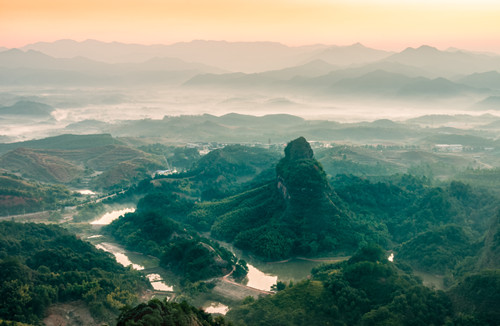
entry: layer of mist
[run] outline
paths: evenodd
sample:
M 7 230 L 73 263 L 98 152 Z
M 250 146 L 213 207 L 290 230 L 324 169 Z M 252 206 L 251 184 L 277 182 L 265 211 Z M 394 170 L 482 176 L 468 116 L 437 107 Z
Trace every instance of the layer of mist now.
M 101 133 L 124 121 L 149 119 L 160 120 L 167 117 L 210 114 L 218 116 L 231 113 L 261 116 L 268 114 L 290 114 L 311 120 L 332 120 L 347 123 L 385 119 L 400 121 L 431 114 L 482 116 L 489 113 L 493 120 L 498 116 L 500 91 L 500 57 L 457 50 L 442 51 L 428 46 L 407 49 L 399 53 L 394 53 L 368 48 L 360 44 L 349 46 L 316 46 L 290 47 L 277 43 L 235 43 L 206 41 L 150 46 L 92 41 L 79 42 L 64 40 L 56 42 L 31 44 L 19 49 L 8 49 L 0 52 L 0 84 L 3 90 L 0 94 L 0 141 L 7 142 L 38 138 L 65 133 Z

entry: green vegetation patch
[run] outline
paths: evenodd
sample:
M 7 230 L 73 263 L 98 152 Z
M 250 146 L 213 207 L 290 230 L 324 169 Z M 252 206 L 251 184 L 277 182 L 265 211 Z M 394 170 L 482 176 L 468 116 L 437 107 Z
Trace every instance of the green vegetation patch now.
M 47 308 L 53 303 L 80 300 L 85 302 L 96 319 L 106 321 L 113 320 L 122 306 L 137 304 L 137 294 L 148 288 L 147 282 L 139 273 L 121 266 L 108 253 L 98 250 L 89 243 L 81 240 L 58 226 L 28 223 L 0 222 L 0 318 L 22 322 L 38 324 L 43 317 Z
M 43 210 L 57 209 L 71 203 L 74 199 L 68 189 L 63 186 L 57 185 L 43 185 L 38 183 L 30 182 L 16 176 L 8 174 L 2 174 L 0 177 L 0 216 L 14 215 L 35 212 Z
M 471 256 L 477 253 L 478 247 L 460 226 L 448 225 L 447 226 L 425 232 L 404 243 L 397 250 L 396 259 L 409 264 L 419 270 L 435 273 L 443 275 L 448 271 L 452 270 L 466 257 Z
M 168 195 L 164 193 L 149 193 L 139 203 L 135 213 L 129 213 L 105 227 L 105 231 L 110 233 L 128 248 L 152 255 L 160 259 L 160 265 L 170 269 L 180 275 L 183 281 L 194 282 L 224 275 L 229 273 L 234 269 L 238 270 L 246 267 L 239 263 L 233 254 L 213 241 L 200 236 L 196 233 L 187 230 L 169 216 L 177 217 L 190 209 L 192 204 L 175 195 Z
M 120 315 L 117 322 L 116 326 L 139 326 L 162 325 L 184 325 L 217 326 L 232 325 L 225 321 L 223 317 L 213 317 L 209 314 L 188 304 L 184 301 L 180 303 L 161 301 L 157 299 L 153 299 L 146 303 L 143 303 L 133 308 L 124 309 Z

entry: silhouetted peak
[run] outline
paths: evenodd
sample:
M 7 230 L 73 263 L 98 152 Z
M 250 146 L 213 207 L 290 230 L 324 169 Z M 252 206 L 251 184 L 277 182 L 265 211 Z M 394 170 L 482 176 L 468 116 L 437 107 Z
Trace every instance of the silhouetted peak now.
M 309 159 L 313 159 L 313 151 L 310 145 L 304 137 L 300 137 L 288 143 L 284 151 L 286 159 L 290 160 Z
M 349 47 L 354 48 L 364 48 L 362 49 L 368 48 L 359 42 L 358 42 L 353 44 Z
M 440 52 L 437 48 L 427 45 L 423 45 L 417 48 L 409 47 L 405 49 L 402 53 L 433 53 Z
M 436 48 L 428 45 L 423 45 L 421 46 L 416 50 L 422 51 L 433 52 L 438 52 L 440 51 Z
M 9 49 L 3 52 L 5 54 L 21 54 L 25 52 L 17 48 L 11 48 L 13 49 Z

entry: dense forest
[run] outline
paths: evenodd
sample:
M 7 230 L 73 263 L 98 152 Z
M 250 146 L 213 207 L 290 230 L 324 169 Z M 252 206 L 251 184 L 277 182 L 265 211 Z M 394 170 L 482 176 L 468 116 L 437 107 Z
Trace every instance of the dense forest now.
M 0 222 L 0 319 L 37 324 L 44 318 L 47 308 L 54 303 L 80 300 L 86 303 L 95 320 L 112 321 L 124 305 L 132 305 L 138 303 L 138 294 L 147 289 L 149 285 L 142 275 L 118 264 L 109 254 L 99 250 L 89 243 L 81 240 L 59 226 L 29 223 Z

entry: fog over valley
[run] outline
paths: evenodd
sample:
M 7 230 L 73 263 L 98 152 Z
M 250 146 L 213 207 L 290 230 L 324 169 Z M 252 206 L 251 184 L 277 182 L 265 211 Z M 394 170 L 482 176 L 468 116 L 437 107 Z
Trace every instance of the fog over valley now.
M 0 135 L 6 141 L 24 140 L 72 132 L 86 132 L 72 129 L 75 123 L 93 119 L 100 127 L 92 126 L 86 133 L 103 132 L 106 125 L 115 125 L 127 120 L 151 119 L 156 120 L 169 116 L 212 114 L 218 116 L 230 113 L 262 116 L 268 114 L 286 113 L 302 117 L 308 120 L 328 120 L 348 123 L 384 119 L 399 121 L 431 114 L 448 115 L 467 114 L 472 116 L 491 115 L 493 119 L 498 116 L 500 84 L 500 56 L 452 49 L 442 51 L 428 46 L 407 49 L 398 53 L 372 49 L 359 44 L 348 46 L 314 46 L 290 47 L 277 43 L 196 41 L 165 46 L 149 46 L 91 41 L 78 42 L 66 40 L 52 43 L 35 43 L 19 49 L 8 49 L 0 52 L 0 81 L 3 90 L 0 95 Z

